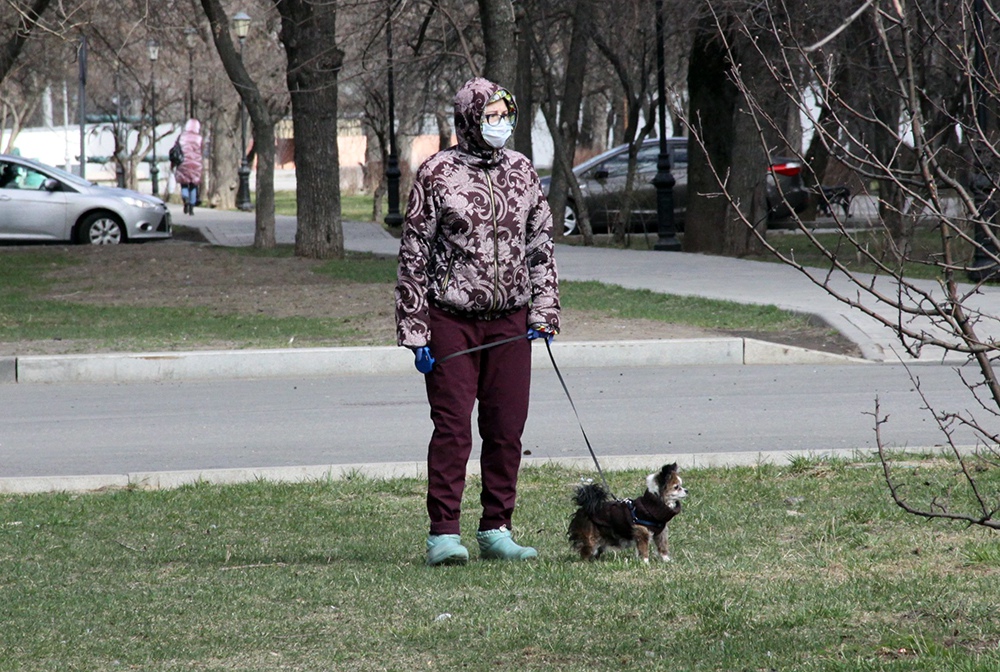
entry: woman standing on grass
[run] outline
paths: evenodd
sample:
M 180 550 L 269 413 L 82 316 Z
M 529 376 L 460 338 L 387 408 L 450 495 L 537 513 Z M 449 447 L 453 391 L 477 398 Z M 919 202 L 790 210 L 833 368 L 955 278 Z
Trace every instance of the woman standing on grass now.
M 477 78 L 468 81 L 454 97 L 454 119 L 458 145 L 433 155 L 419 167 L 409 199 L 399 255 L 398 282 L 395 293 L 398 344 L 413 349 L 417 369 L 424 373 L 434 428 L 428 451 L 427 511 L 431 522 L 426 557 L 429 565 L 465 563 L 470 555 L 460 540 L 460 508 L 472 443 L 471 416 L 475 402 L 479 402 L 478 428 L 482 439 L 482 513 L 476 535 L 482 558 L 525 559 L 536 557 L 535 549 L 518 545 L 510 536 L 521 453 L 521 438 L 528 411 L 531 356 L 529 339 L 558 333 L 560 308 L 551 232 L 551 214 L 532 164 L 524 155 L 504 148 L 518 117 L 512 93 L 488 80 Z M 507 339 L 511 342 L 455 357 L 436 366 L 434 362 L 456 352 Z

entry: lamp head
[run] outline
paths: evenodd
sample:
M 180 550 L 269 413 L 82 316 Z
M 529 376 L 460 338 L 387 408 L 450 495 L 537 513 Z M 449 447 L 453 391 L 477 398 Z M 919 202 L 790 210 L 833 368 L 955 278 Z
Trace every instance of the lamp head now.
M 241 40 L 245 39 L 249 31 L 251 17 L 245 12 L 242 11 L 233 16 L 232 21 L 234 28 L 239 39 Z

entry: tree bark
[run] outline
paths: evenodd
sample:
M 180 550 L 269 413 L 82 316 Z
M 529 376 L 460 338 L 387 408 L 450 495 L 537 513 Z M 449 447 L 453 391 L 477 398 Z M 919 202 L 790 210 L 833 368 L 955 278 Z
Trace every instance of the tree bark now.
M 365 191 L 373 195 L 372 222 L 383 222 L 383 208 L 382 200 L 387 191 L 387 186 L 385 174 L 385 167 L 387 156 L 385 134 L 365 123 L 366 148 L 365 153 L 365 163 L 362 167 L 364 180 L 363 187 Z
M 486 58 L 483 74 L 485 78 L 497 83 L 506 88 L 515 87 L 517 70 L 517 56 L 515 15 L 512 0 L 478 0 L 479 11 L 482 28 Z
M 288 56 L 287 81 L 291 97 L 294 134 L 299 141 L 295 146 L 298 216 L 295 246 L 295 256 L 320 259 L 343 258 L 344 250 L 339 179 L 339 155 L 337 141 L 338 74 L 343 62 L 343 52 L 334 45 L 336 3 L 317 3 L 306 0 L 273 0 L 282 18 L 280 37 Z
M 20 21 L 16 30 L 0 48 L 0 83 L 2 83 L 13 67 L 31 33 L 37 25 L 42 14 L 50 4 L 51 0 L 34 0 L 30 7 L 24 9 Z
M 767 155 L 763 149 L 753 119 L 746 109 L 745 99 L 741 96 L 741 104 L 735 113 L 733 142 L 729 159 L 731 178 L 727 186 L 729 193 L 735 197 L 735 203 L 729 203 L 724 199 L 720 199 L 726 206 L 726 216 L 721 244 L 721 254 L 737 257 L 764 252 L 764 248 L 754 230 L 763 236 L 767 227 L 766 167 L 768 163 Z
M 512 147 L 526 156 L 529 160 L 533 160 L 533 152 L 532 131 L 535 109 L 532 72 L 533 62 L 529 37 L 527 33 L 530 29 L 523 3 L 519 3 L 516 12 L 516 39 L 517 59 L 514 95 L 517 99 L 519 110 L 519 119 L 514 131 Z
M 786 124 L 788 102 L 761 55 L 774 51 L 772 41 L 767 35 L 749 37 L 737 30 L 728 30 L 724 19 L 703 22 L 696 38 L 689 71 L 689 89 L 692 120 L 708 152 L 689 152 L 688 199 L 684 245 L 685 251 L 699 251 L 738 257 L 761 252 L 764 247 L 755 232 L 766 234 L 768 209 L 767 194 L 769 152 L 786 153 L 781 131 Z M 702 194 L 718 194 L 724 191 L 727 197 L 707 198 Z M 752 106 L 743 91 L 753 92 Z
M 714 21 L 704 20 L 700 24 L 694 38 L 689 64 L 688 77 L 690 121 L 694 134 L 700 137 L 704 146 L 703 150 L 693 141 L 689 149 L 688 180 L 688 197 L 683 241 L 685 252 L 723 253 L 722 243 L 725 227 L 727 203 L 721 197 L 709 198 L 704 194 L 718 194 L 720 189 L 712 166 L 725 178 L 730 165 L 729 149 L 734 141 L 733 118 L 739 96 L 736 87 L 728 76 L 729 62 L 724 44 L 717 34 Z
M 240 160 L 238 148 L 238 135 L 239 115 L 233 113 L 235 106 L 227 105 L 225 111 L 214 106 L 201 112 L 207 122 L 201 127 L 210 129 L 205 138 L 211 138 L 208 172 L 211 178 L 207 186 L 203 183 L 203 198 L 213 207 L 226 210 L 235 209 L 235 197 L 238 186 L 237 166 Z

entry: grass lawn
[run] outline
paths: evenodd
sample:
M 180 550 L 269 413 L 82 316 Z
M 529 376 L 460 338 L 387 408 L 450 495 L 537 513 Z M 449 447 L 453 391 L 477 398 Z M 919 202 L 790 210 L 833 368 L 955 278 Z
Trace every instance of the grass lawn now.
M 394 345 L 394 334 L 386 330 L 383 343 L 370 343 L 365 335 L 359 335 L 351 322 L 317 317 L 278 317 L 234 312 L 228 306 L 187 308 L 141 305 L 98 305 L 41 297 L 51 283 L 47 276 L 50 270 L 78 262 L 71 250 L 56 246 L 0 251 L 0 341 L 12 342 L 72 338 L 103 342 L 108 350 L 142 351 L 188 349 L 199 342 L 230 342 L 234 347 L 255 348 L 289 347 L 289 334 L 295 334 L 299 343 L 325 346 Z M 771 307 L 674 296 L 592 282 L 565 282 L 561 284 L 562 306 L 624 319 L 648 319 L 703 328 L 780 333 L 809 327 L 807 318 Z M 317 265 L 313 272 L 327 277 L 335 285 L 378 284 L 391 288 L 396 278 L 396 261 L 365 254 L 351 254 L 347 259 L 330 261 Z M 296 264 L 290 247 L 284 246 L 263 252 L 249 248 L 226 249 L 223 253 L 287 258 L 289 264 Z M 358 305 L 358 314 L 371 311 L 371 305 Z
M 915 229 L 909 240 L 910 248 L 905 261 L 900 264 L 895 260 L 894 247 L 884 233 L 878 229 L 863 230 L 852 233 L 855 242 L 848 241 L 842 233 L 815 233 L 816 240 L 826 249 L 837 253 L 837 259 L 849 269 L 861 273 L 882 272 L 859 250 L 867 250 L 891 269 L 898 270 L 905 278 L 934 279 L 941 277 L 940 269 L 934 264 L 941 259 L 942 242 L 939 230 L 923 226 Z M 799 232 L 770 232 L 767 239 L 778 251 L 803 265 L 824 268 L 829 267 L 831 263 L 805 235 Z M 958 263 L 968 262 L 972 257 L 972 245 L 955 238 L 953 254 Z M 773 255 L 767 254 L 756 258 L 766 261 L 778 261 Z
M 905 277 L 919 279 L 935 279 L 941 277 L 940 269 L 935 264 L 941 257 L 941 240 L 939 230 L 920 226 L 909 239 L 910 247 L 905 261 L 901 264 L 895 261 L 894 247 L 882 230 L 866 229 L 852 232 L 853 242 L 840 232 L 814 233 L 817 243 L 827 250 L 835 253 L 839 262 L 851 271 L 864 274 L 885 272 L 859 250 L 867 250 L 889 268 L 898 271 Z M 805 234 L 797 230 L 772 230 L 767 233 L 767 240 L 778 252 L 804 266 L 822 268 L 831 268 L 831 261 Z M 658 238 L 655 234 L 648 237 L 634 233 L 628 240 L 628 249 L 651 250 Z M 953 255 L 959 264 L 972 260 L 973 246 L 955 238 Z M 759 261 L 784 263 L 773 254 L 767 251 L 759 255 L 749 255 L 743 258 Z M 596 244 L 611 246 L 610 235 L 596 236 Z M 575 237 L 570 244 L 580 244 Z
M 372 221 L 373 203 L 373 197 L 369 194 L 347 194 L 341 193 L 341 210 L 343 219 L 354 221 Z M 294 191 L 275 191 L 275 215 L 297 215 L 297 206 L 296 195 Z M 387 200 L 383 198 L 383 213 L 387 205 Z M 405 207 L 405 202 L 401 205 Z
M 797 460 L 787 467 L 688 469 L 683 476 L 691 494 L 670 529 L 674 562 L 641 565 L 626 551 L 592 564 L 575 559 L 565 539 L 572 490 L 587 473 L 550 466 L 524 469 L 516 521 L 519 539 L 540 549 L 540 561 L 514 564 L 474 560 L 464 567 L 427 568 L 423 563 L 425 483 L 415 480 L 372 481 L 362 478 L 301 484 L 196 485 L 168 491 L 121 491 L 0 497 L 0 670 L 653 670 L 1000 670 L 1000 608 L 995 596 L 1000 557 L 994 533 L 908 516 L 889 501 L 879 466 L 867 461 Z M 899 467 L 914 484 L 913 500 L 956 483 L 954 464 L 928 459 Z M 642 472 L 609 473 L 612 489 L 624 497 L 639 494 Z M 463 538 L 472 541 L 479 488 L 474 478 L 467 487 Z M 1000 469 L 986 464 L 979 478 L 996 482 Z
M 306 342 L 317 341 L 325 345 L 358 345 L 359 336 L 349 321 L 310 317 L 289 316 L 278 318 L 265 315 L 197 307 L 88 304 L 39 296 L 52 285 L 46 274 L 52 269 L 76 262 L 72 250 L 53 246 L 14 250 L 2 255 L 0 269 L 0 341 L 87 339 L 103 343 L 109 350 L 136 351 L 189 348 L 200 342 L 229 341 L 237 347 L 287 348 L 290 333 Z M 394 262 L 358 253 L 345 260 L 333 261 L 317 266 L 316 272 L 330 277 L 333 283 L 391 283 L 395 277 Z M 235 249 L 225 251 L 236 255 L 285 256 L 294 264 L 290 248 L 262 251 Z

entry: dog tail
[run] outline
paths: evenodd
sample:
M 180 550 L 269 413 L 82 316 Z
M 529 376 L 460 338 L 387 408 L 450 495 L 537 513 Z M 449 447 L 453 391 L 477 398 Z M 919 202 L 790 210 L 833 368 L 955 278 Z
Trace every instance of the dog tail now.
M 574 501 L 588 516 L 592 516 L 602 505 L 608 501 L 609 495 L 600 484 L 588 484 L 578 488 L 575 495 Z

